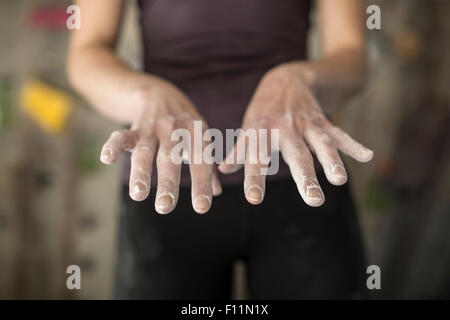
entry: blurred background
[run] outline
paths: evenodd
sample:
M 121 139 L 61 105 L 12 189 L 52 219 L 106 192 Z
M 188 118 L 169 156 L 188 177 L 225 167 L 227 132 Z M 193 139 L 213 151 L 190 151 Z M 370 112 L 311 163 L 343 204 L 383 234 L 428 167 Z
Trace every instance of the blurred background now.
M 0 299 L 106 299 L 112 296 L 118 202 L 120 164 L 106 168 L 98 161 L 101 145 L 117 125 L 104 119 L 70 90 L 65 75 L 65 58 L 69 33 L 66 27 L 66 9 L 71 1 L 51 0 L 1 0 L 0 5 Z M 371 74 L 365 90 L 332 120 L 375 151 L 375 159 L 366 166 L 346 160 L 352 179 L 352 187 L 359 209 L 369 262 L 380 266 L 382 289 L 373 291 L 374 298 L 445 298 L 450 299 L 450 21 L 450 0 L 369 0 L 366 5 L 379 4 L 382 14 L 382 29 L 367 31 Z M 119 54 L 136 69 L 140 67 L 139 29 L 137 25 L 138 12 L 135 1 L 129 0 L 119 47 Z M 82 271 L 81 290 L 68 290 L 66 286 L 66 267 L 73 264 L 79 265 Z M 317 54 L 317 33 L 314 12 L 311 17 L 313 24 L 310 36 L 311 58 Z M 246 297 L 241 283 L 234 294 L 238 298 Z M 237 284 L 244 278 L 243 268 L 237 266 Z

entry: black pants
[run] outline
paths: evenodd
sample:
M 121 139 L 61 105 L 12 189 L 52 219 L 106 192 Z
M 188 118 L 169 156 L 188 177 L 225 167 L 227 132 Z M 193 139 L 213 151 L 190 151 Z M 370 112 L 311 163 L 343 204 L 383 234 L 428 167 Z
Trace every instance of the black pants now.
M 311 208 L 303 203 L 294 183 L 289 180 L 268 183 L 264 203 L 255 207 L 244 200 L 242 186 L 225 187 L 222 195 L 214 198 L 211 210 L 205 215 L 197 214 L 192 210 L 190 188 L 182 189 L 177 207 L 170 215 L 158 215 L 154 209 L 154 194 L 142 203 L 129 200 L 127 187 L 123 188 L 123 209 L 120 216 L 119 247 L 116 288 L 116 299 L 230 299 L 232 264 L 238 258 L 246 262 L 249 293 L 251 299 L 358 298 L 364 295 L 365 279 L 365 266 L 358 224 L 352 200 L 347 186 L 333 187 L 321 175 L 320 180 L 327 201 L 321 208 Z

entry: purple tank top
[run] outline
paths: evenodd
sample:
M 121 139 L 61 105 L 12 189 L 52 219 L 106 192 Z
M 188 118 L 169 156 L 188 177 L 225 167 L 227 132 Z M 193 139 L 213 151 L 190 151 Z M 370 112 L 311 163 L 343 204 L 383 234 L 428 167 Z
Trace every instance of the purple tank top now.
M 307 36 L 309 26 L 310 0 L 139 0 L 143 41 L 144 71 L 161 77 L 174 83 L 193 101 L 197 109 L 206 120 L 211 128 L 220 129 L 224 134 L 226 128 L 233 129 L 240 128 L 243 115 L 260 79 L 268 70 L 277 65 L 288 61 L 305 59 Z M 224 184 L 242 183 L 243 175 L 242 172 L 220 177 Z M 270 176 L 269 179 L 285 177 L 290 173 L 280 156 L 280 170 L 276 176 Z M 189 172 L 183 168 L 182 177 L 182 184 L 190 184 Z

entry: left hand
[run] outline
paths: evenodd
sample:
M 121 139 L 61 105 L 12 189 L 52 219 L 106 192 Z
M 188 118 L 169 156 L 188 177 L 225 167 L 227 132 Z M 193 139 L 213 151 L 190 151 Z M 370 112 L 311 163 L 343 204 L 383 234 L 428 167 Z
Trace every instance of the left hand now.
M 347 174 L 338 152 L 338 149 L 360 162 L 369 162 L 373 156 L 373 152 L 356 141 L 339 128 L 330 123 L 325 116 L 313 93 L 313 74 L 299 63 L 288 63 L 276 67 L 268 72 L 261 81 L 248 107 L 244 117 L 242 128 L 244 132 L 248 129 L 279 129 L 279 150 L 290 169 L 293 178 L 304 201 L 309 205 L 315 207 L 324 204 L 325 198 L 316 176 L 313 159 L 311 152 L 316 155 L 323 168 L 328 181 L 335 185 L 343 185 L 347 180 Z M 245 171 L 244 190 L 246 198 L 251 204 L 258 204 L 263 201 L 265 190 L 265 176 L 260 170 L 265 167 L 261 162 L 249 164 L 248 158 L 252 156 L 248 152 L 258 152 L 253 150 L 246 150 L 244 169 Z M 219 170 L 224 173 L 231 173 L 240 169 L 242 165 L 224 163 L 219 166 Z M 226 157 L 243 156 L 237 154 L 239 143 L 245 142 L 245 137 L 241 135 L 232 152 Z M 271 150 L 269 145 L 266 150 Z M 257 159 L 258 155 L 253 155 Z

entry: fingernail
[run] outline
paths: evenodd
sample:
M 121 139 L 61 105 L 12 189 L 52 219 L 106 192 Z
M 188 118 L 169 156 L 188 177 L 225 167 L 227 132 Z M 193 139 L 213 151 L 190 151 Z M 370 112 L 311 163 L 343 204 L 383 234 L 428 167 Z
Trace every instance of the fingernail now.
M 362 147 L 360 148 L 363 152 L 368 153 L 373 153 L 373 150 L 370 149 L 364 146 L 360 146 Z
M 346 176 L 346 172 L 343 166 L 341 165 L 334 165 L 331 170 L 332 174 L 338 176 L 344 177 Z
M 318 187 L 312 186 L 308 186 L 307 189 L 307 197 L 310 199 L 323 199 L 323 195 L 321 191 Z
M 100 159 L 103 163 L 109 163 L 113 161 L 113 154 L 112 149 L 108 148 L 102 152 Z
M 135 182 L 132 189 L 132 195 L 135 199 L 136 198 L 143 195 L 146 191 L 146 186 L 141 182 Z
M 262 200 L 263 192 L 261 188 L 257 185 L 252 185 L 248 187 L 246 196 L 248 200 L 249 200 L 252 202 L 258 203 Z
M 171 193 L 165 192 L 158 196 L 156 203 L 156 211 L 161 214 L 164 214 L 169 212 L 172 208 L 174 204 L 174 197 Z
M 342 185 L 346 183 L 347 181 L 347 177 L 345 169 L 342 165 L 335 165 L 331 167 L 331 169 L 332 177 L 329 178 L 331 183 L 335 185 Z
M 210 198 L 204 195 L 199 195 L 201 196 L 197 196 L 194 200 L 194 206 L 195 210 L 199 213 L 205 213 L 209 210 L 211 203 L 211 202 Z
M 321 206 L 324 202 L 324 197 L 322 192 L 320 188 L 316 186 L 308 186 L 307 189 L 306 193 L 308 201 L 307 200 L 308 205 L 312 206 L 313 207 L 317 207 Z
M 362 160 L 368 162 L 366 161 L 370 161 L 373 157 L 374 154 L 373 150 L 372 150 L 361 145 L 360 148 L 360 152 Z

